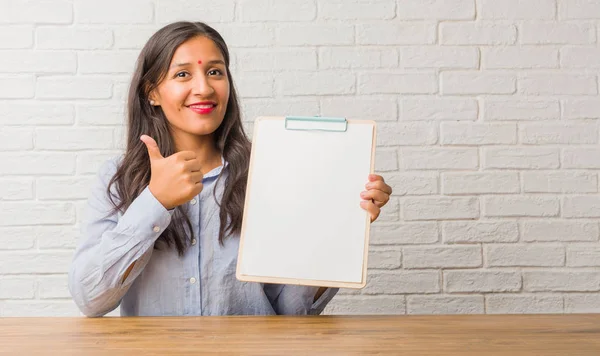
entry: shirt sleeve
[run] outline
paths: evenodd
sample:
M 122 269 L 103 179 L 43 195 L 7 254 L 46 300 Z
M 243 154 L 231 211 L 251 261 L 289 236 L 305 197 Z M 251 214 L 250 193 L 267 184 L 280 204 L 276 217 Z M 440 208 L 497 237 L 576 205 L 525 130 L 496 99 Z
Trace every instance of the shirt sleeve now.
M 314 298 L 320 287 L 292 285 L 265 284 L 264 289 L 276 313 L 280 315 L 317 315 L 321 314 L 327 305 L 339 291 L 339 288 L 327 288 L 325 292 L 314 302 Z
M 118 212 L 110 213 L 113 207 L 107 195 L 108 183 L 116 171 L 116 159 L 110 159 L 103 164 L 92 186 L 85 209 L 85 217 L 81 224 L 81 235 L 69 271 L 69 290 L 75 303 L 84 315 L 91 317 L 103 316 L 116 308 L 134 280 L 141 272 L 150 259 L 155 241 L 170 223 L 173 211 L 167 211 L 164 207 L 152 194 L 147 186 L 122 215 Z M 122 282 L 123 275 L 133 262 L 136 263 L 127 278 Z

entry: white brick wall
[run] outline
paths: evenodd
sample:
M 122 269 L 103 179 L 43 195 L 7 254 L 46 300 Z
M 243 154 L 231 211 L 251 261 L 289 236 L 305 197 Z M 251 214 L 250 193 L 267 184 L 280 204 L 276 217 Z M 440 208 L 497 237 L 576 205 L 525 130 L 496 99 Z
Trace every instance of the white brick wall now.
M 600 0 L 243 0 L 212 2 L 201 0 L 109 0 L 0 0 L 0 289 L 0 316 L 79 315 L 66 288 L 66 272 L 78 237 L 82 209 L 90 182 L 102 162 L 122 150 L 124 104 L 129 76 L 137 54 L 149 36 L 166 23 L 182 19 L 207 21 L 222 33 L 232 50 L 232 67 L 248 128 L 256 116 L 288 114 L 335 116 L 379 121 L 376 169 L 395 188 L 392 199 L 372 229 L 367 287 L 359 291 L 343 289 L 327 308 L 326 313 L 365 314 L 498 313 L 567 313 L 600 312 L 600 199 L 598 195 L 600 162 L 599 130 L 600 110 Z

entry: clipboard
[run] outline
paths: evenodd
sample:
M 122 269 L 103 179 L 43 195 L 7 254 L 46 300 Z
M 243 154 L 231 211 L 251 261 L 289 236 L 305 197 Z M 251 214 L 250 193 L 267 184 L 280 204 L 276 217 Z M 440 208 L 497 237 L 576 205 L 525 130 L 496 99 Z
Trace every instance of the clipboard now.
M 362 289 L 366 284 L 370 227 L 369 213 L 360 206 L 360 192 L 364 191 L 370 173 L 374 171 L 376 136 L 376 123 L 371 120 L 349 120 L 339 117 L 282 116 L 278 117 L 258 117 L 255 122 L 236 272 L 239 281 Z

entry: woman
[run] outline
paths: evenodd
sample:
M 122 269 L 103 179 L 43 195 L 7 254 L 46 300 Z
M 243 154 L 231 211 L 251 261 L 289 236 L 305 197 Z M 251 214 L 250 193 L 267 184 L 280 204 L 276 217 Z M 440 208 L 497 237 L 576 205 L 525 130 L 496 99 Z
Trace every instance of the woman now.
M 140 53 L 129 91 L 127 144 L 125 153 L 103 163 L 88 200 L 81 241 L 76 250 L 69 274 L 69 288 L 75 303 L 86 316 L 103 316 L 120 305 L 122 316 L 144 315 L 320 314 L 338 289 L 288 285 L 252 283 L 238 281 L 235 274 L 250 153 L 250 143 L 243 130 L 237 97 L 229 69 L 230 56 L 224 40 L 214 29 L 202 23 L 178 22 L 164 27 L 151 37 Z M 382 206 L 389 200 L 391 189 L 380 176 L 371 175 L 361 205 L 376 220 Z

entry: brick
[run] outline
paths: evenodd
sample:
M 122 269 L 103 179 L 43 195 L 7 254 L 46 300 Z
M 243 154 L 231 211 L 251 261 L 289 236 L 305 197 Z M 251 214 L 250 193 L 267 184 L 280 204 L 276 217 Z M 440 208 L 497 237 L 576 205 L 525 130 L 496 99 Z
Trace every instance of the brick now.
M 0 251 L 5 250 L 27 250 L 35 248 L 35 238 L 33 235 L 33 227 L 0 227 Z
M 485 169 L 541 169 L 558 168 L 559 164 L 559 151 L 555 148 L 523 148 L 483 148 L 483 165 Z
M 476 100 L 469 98 L 447 98 L 437 97 L 433 99 L 424 97 L 426 98 L 402 98 L 400 102 L 400 119 L 404 121 L 449 120 L 477 120 L 478 112 L 478 105 Z
M 362 315 L 366 314 L 371 315 L 392 315 L 405 314 L 405 309 L 406 309 L 404 296 L 336 296 L 327 306 L 322 315 Z
M 36 27 L 36 47 L 40 49 L 49 49 L 47 50 L 58 49 L 89 50 L 108 49 L 112 47 L 113 43 L 113 32 L 107 29 L 79 27 L 66 28 L 62 27 Z
M 278 85 L 282 94 L 291 96 L 298 95 L 324 95 L 347 94 L 353 94 L 355 91 L 355 78 L 354 74 L 335 71 L 324 71 L 320 72 L 309 73 L 303 72 L 283 73 L 277 77 Z
M 519 74 L 518 78 L 519 86 L 519 93 L 529 95 L 594 95 L 598 93 L 598 85 L 596 75 L 581 74 L 577 74 L 561 72 L 562 73 L 535 73 Z
M 158 0 L 156 6 L 156 18 L 158 23 L 165 24 L 180 21 L 190 21 L 190 13 L 201 14 L 201 21 L 208 23 L 213 27 L 212 23 L 233 22 L 234 18 L 235 5 L 234 2 L 224 1 L 226 2 L 210 2 L 206 0 Z M 273 4 L 262 8 L 266 13 L 273 9 Z M 240 6 L 252 2 L 256 3 L 256 1 L 244 1 L 238 6 L 238 13 Z
M 600 5 L 597 1 L 583 0 L 562 0 L 558 2 L 558 11 L 559 19 L 598 19 L 600 11 Z
M 6 301 L 0 304 L 1 317 L 81 317 L 82 314 L 74 303 L 73 301 L 67 300 L 45 301 Z
M 565 266 L 565 246 L 541 244 L 509 244 L 495 245 L 485 246 L 485 258 L 487 266 L 494 267 L 544 267 Z
M 385 181 L 394 188 L 393 189 L 392 195 L 430 195 L 438 193 L 438 174 L 434 172 L 417 173 L 413 172 L 406 173 L 402 172 L 403 173 L 397 173 L 389 174 Z
M 583 196 L 568 196 L 564 197 L 563 203 L 562 210 L 563 217 L 572 218 L 595 218 L 600 217 L 600 197 L 594 196 L 585 195 Z
M 473 94 L 511 94 L 516 92 L 516 76 L 509 74 L 504 74 L 474 71 L 457 71 L 455 72 L 442 72 L 440 76 L 440 89 L 443 95 L 454 94 L 458 95 Z
M 577 245 L 567 246 L 566 261 L 567 266 L 572 267 L 600 267 L 600 247 L 596 244 L 592 245 Z
M 55 251 L 44 253 L 35 251 L 37 252 L 22 252 L 18 253 L 14 252 L 8 253 L 2 253 L 0 260 L 0 272 L 4 274 L 19 274 L 42 273 L 67 273 L 72 256 L 72 252 L 59 252 Z
M 0 280 L 0 299 L 33 299 L 35 296 L 35 279 L 31 277 L 2 277 Z
M 51 224 L 71 224 L 75 222 L 75 215 L 74 206 L 69 203 L 61 203 L 19 202 L 2 202 L 0 205 L 0 226 L 38 225 Z
M 475 22 L 446 22 L 440 24 L 440 43 L 444 45 L 509 45 L 516 43 L 517 33 L 516 26 L 509 24 L 481 21 Z
M 311 21 L 315 19 L 317 10 L 315 3 L 298 0 L 292 0 L 284 2 L 280 2 L 269 0 L 244 0 L 238 6 L 239 17 L 244 22 L 254 22 L 273 21 L 277 22 L 288 21 Z M 164 1 L 166 9 L 172 7 L 170 2 Z M 203 6 L 197 9 L 202 12 L 208 4 L 203 4 Z M 231 6 L 233 15 L 233 3 Z
M 532 242 L 536 241 L 540 242 L 559 241 L 570 242 L 583 241 L 585 242 L 598 241 L 600 231 L 597 222 L 581 221 L 567 221 L 545 220 L 526 220 L 521 222 L 521 228 L 522 240 L 526 242 Z
M 521 288 L 521 277 L 520 273 L 516 271 L 498 270 L 473 270 L 471 271 L 453 270 L 444 271 L 444 291 L 451 293 L 465 293 L 476 292 L 480 293 L 503 292 L 518 292 Z
M 406 244 L 425 244 L 436 243 L 439 239 L 438 235 L 439 235 L 437 224 L 433 222 L 425 222 L 423 223 L 408 223 L 389 225 L 380 225 L 376 223 L 372 226 L 371 233 L 370 244 L 374 245 L 387 244 L 397 245 Z
M 424 296 L 418 295 L 407 296 L 407 314 L 442 314 L 446 315 L 453 314 L 484 314 L 484 297 L 479 295 L 459 296 L 433 295 L 428 295 Z
M 481 243 L 504 242 L 516 242 L 519 237 L 519 232 L 517 223 L 513 221 L 474 222 L 468 221 L 458 221 L 454 222 L 451 221 L 442 223 L 442 234 L 444 243 Z
M 236 86 L 237 92 L 241 98 L 249 98 L 272 97 L 274 96 L 274 76 L 269 73 L 260 73 L 256 72 L 254 73 L 245 73 L 240 76 L 236 76 Z
M 409 22 L 400 24 L 375 23 L 367 24 L 358 24 L 356 29 L 357 37 L 357 43 L 360 45 L 407 45 L 434 44 L 436 40 L 436 23 Z
M 400 0 L 398 3 L 398 18 L 403 20 L 426 19 L 464 20 L 475 19 L 475 2 L 470 0 L 436 0 L 428 1 L 426 5 L 420 0 Z
M 594 193 L 598 191 L 598 178 L 596 173 L 584 172 L 576 172 L 565 171 L 561 172 L 522 172 L 523 182 L 523 188 L 524 192 L 533 193 Z
M 38 200 L 64 200 L 83 199 L 87 198 L 90 186 L 91 186 L 91 178 L 87 177 L 78 177 L 74 178 L 39 178 L 36 182 L 36 193 Z
M 517 128 L 516 124 L 508 123 L 504 124 L 486 123 L 463 123 L 445 122 L 441 124 L 441 143 L 444 145 L 479 145 L 502 144 L 515 144 L 517 141 Z
M 438 138 L 437 127 L 434 123 L 418 122 L 411 122 L 407 123 L 402 123 L 398 124 L 394 123 L 384 123 L 377 125 L 377 144 L 384 146 L 394 146 L 399 145 L 403 146 L 422 145 L 432 145 L 436 143 Z
M 476 148 L 430 148 L 424 149 L 410 148 L 403 148 L 400 152 L 400 164 L 403 169 L 415 169 L 419 170 L 438 169 L 476 169 L 479 165 L 478 152 Z
M 524 23 L 519 26 L 520 44 L 542 44 L 546 45 L 553 44 L 564 44 L 568 45 L 581 44 L 589 44 L 594 43 L 596 39 L 595 28 L 593 25 L 584 23 L 571 23 L 549 22 L 535 22 L 531 23 Z
M 134 68 L 135 63 L 139 54 L 138 51 L 94 51 L 92 52 L 82 52 L 78 54 L 79 73 L 86 74 L 116 74 L 114 73 L 127 74 L 132 73 Z
M 482 68 L 487 69 L 508 69 L 521 68 L 528 69 L 555 68 L 559 68 L 559 53 L 557 49 L 549 48 L 525 47 L 500 47 L 496 48 L 486 48 L 482 49 Z
M 368 269 L 396 269 L 401 267 L 402 263 L 402 254 L 400 249 L 393 249 L 395 250 L 377 248 L 379 249 L 372 249 L 369 251 L 368 262 Z
M 350 25 L 332 24 L 282 24 L 276 28 L 276 43 L 285 46 L 301 46 L 350 45 L 354 45 L 354 27 Z
M 126 123 L 125 116 L 125 106 L 116 105 L 110 101 L 105 104 L 90 104 L 86 103 L 77 105 L 76 109 L 77 113 L 77 123 L 84 126 L 87 125 L 100 126 L 109 125 L 114 126 L 119 125 L 123 125 Z
M 33 47 L 34 30 L 32 26 L 29 25 L 25 26 L 4 26 L 0 27 L 0 49 L 24 49 Z
M 479 0 L 478 5 L 478 17 L 482 19 L 507 19 L 512 20 L 535 19 L 554 19 L 556 14 L 556 9 L 555 0 L 507 0 L 500 2 L 493 0 Z
M 297 70 L 317 70 L 317 56 L 315 49 L 273 49 L 267 50 L 259 49 L 255 50 L 245 49 L 237 51 L 238 60 L 239 62 L 238 69 L 241 71 L 274 71 Z
M 595 148 L 581 147 L 565 147 L 562 151 L 562 156 L 563 168 L 588 169 L 596 169 L 600 168 L 600 149 Z
M 511 217 L 534 216 L 540 216 L 545 217 L 558 216 L 559 212 L 559 200 L 553 197 L 535 196 L 493 196 L 485 197 L 483 201 L 484 216 L 491 217 Z
M 398 169 L 398 158 L 396 149 L 378 149 L 375 154 L 375 171 L 380 173 L 385 172 L 389 172 L 394 171 Z M 383 177 L 387 182 L 389 179 L 387 175 Z
M 75 23 L 98 24 L 139 24 L 152 22 L 154 18 L 154 7 L 152 1 L 146 0 L 132 0 L 125 3 L 117 0 L 107 0 L 100 3 L 93 0 L 79 0 L 74 3 L 75 9 Z M 156 14 L 161 14 L 160 6 Z
M 126 26 L 116 26 L 112 27 L 114 35 L 114 48 L 121 49 L 141 49 L 154 33 L 159 30 L 160 26 L 156 25 L 146 26 L 142 25 L 130 26 L 124 25 Z M 228 40 L 228 45 L 230 45 Z
M 544 100 L 527 98 L 527 99 L 486 99 L 482 100 L 483 120 L 488 121 L 503 120 L 501 121 L 514 120 L 522 121 L 531 120 L 554 120 L 560 118 L 560 108 L 558 100 Z
M 340 116 L 349 119 L 384 121 L 397 121 L 398 113 L 396 102 L 385 98 L 371 98 L 349 97 L 335 97 L 331 98 L 325 98 L 321 99 L 321 116 Z
M 444 69 L 448 68 L 469 69 L 476 69 L 479 65 L 479 50 L 474 47 L 406 47 L 401 50 L 401 65 L 405 68 L 435 68 Z
M 0 200 L 29 200 L 33 199 L 33 180 L 29 178 L 8 179 L 0 178 Z
M 358 90 L 360 94 L 432 94 L 438 92 L 438 84 L 436 75 L 427 73 L 371 73 L 367 74 L 359 74 L 358 83 Z
M 26 128 L 22 129 L 14 128 L 4 128 L 0 133 L 0 150 L 5 151 L 12 151 L 31 150 L 33 147 L 33 130 Z
M 569 293 L 564 295 L 564 303 L 565 313 L 600 313 L 600 293 Z
M 382 209 L 380 214 L 377 220 L 379 222 L 397 222 L 399 219 L 399 213 L 400 209 L 399 198 L 391 197 L 384 209 Z
M 436 293 L 440 291 L 440 276 L 438 271 L 414 271 L 388 272 L 378 271 L 377 273 L 373 272 L 368 275 L 366 287 L 363 290 L 363 294 L 398 294 L 431 293 Z
M 559 295 L 509 295 L 500 294 L 496 295 L 486 295 L 486 312 L 489 314 L 538 314 L 559 313 L 563 313 L 563 298 Z
M 482 255 L 480 246 L 438 246 L 416 247 L 403 247 L 403 265 L 404 269 L 422 268 L 457 268 L 480 267 L 482 264 Z
M 29 1 L 17 0 L 4 0 L 0 2 L 0 7 L 3 11 L 0 14 L 0 23 L 25 23 L 29 24 L 33 23 L 48 24 L 70 24 L 73 20 L 73 12 L 72 3 L 68 1 L 42 0 Z
M 561 67 L 566 68 L 579 68 L 583 69 L 594 68 L 600 68 L 600 63 L 592 59 L 600 57 L 600 48 L 569 47 L 561 48 Z
M 33 98 L 35 94 L 35 77 L 31 75 L 0 75 L 0 99 L 22 99 Z
M 391 68 L 398 67 L 399 58 L 398 53 L 395 49 L 391 48 L 382 49 L 378 48 L 333 47 L 328 47 L 319 49 L 319 67 L 325 69 L 348 69 L 363 68 L 367 69 L 378 68 Z
M 230 47 L 269 47 L 275 44 L 275 26 L 263 22 L 259 27 L 254 24 L 219 23 L 214 25 Z
M 113 132 L 112 128 L 79 128 L 65 129 L 41 128 L 36 130 L 36 148 L 47 150 L 72 150 L 95 149 L 111 149 L 113 142 Z
M 479 217 L 479 202 L 477 198 L 469 197 L 442 197 L 428 198 L 421 197 L 417 198 L 407 198 L 403 200 L 401 208 L 404 220 L 440 220 L 463 219 L 470 219 Z
M 527 144 L 534 144 L 538 145 L 545 144 L 593 144 L 598 142 L 598 127 L 596 123 L 563 123 L 545 122 L 543 123 L 526 123 L 520 125 L 520 142 Z
M 0 153 L 0 175 L 8 176 L 13 175 L 62 175 L 73 174 L 75 167 L 75 153 L 70 153 Z
M 54 299 L 59 298 L 70 299 L 71 297 L 68 287 L 68 275 L 64 275 L 52 276 L 40 276 L 38 284 L 38 294 L 40 299 Z
M 525 291 L 534 292 L 567 292 L 600 291 L 600 276 L 597 272 L 585 271 L 523 271 L 523 287 Z
M 35 226 L 32 232 L 32 235 L 37 241 L 38 246 L 40 250 L 49 249 L 74 249 L 80 236 L 80 227 L 72 225 L 68 226 Z M 79 213 L 77 216 L 81 216 Z
M 442 173 L 442 190 L 444 194 L 452 195 L 461 194 L 487 194 L 518 193 L 520 189 L 519 176 L 517 172 L 491 172 L 487 173 Z
M 376 20 L 374 19 L 386 20 L 394 18 L 396 5 L 394 0 L 329 0 L 322 2 L 318 2 L 318 17 L 327 20 Z
M 600 118 L 600 102 L 597 98 L 591 99 L 578 99 L 567 99 L 563 101 L 562 106 L 563 111 L 561 116 L 565 119 L 596 119 Z
M 40 77 L 37 81 L 36 94 L 38 98 L 49 99 L 106 99 L 111 97 L 112 93 L 112 82 L 108 79 L 100 78 L 78 77 Z
M 318 99 L 306 98 L 300 99 L 249 99 L 244 101 L 241 108 L 243 112 L 243 119 L 247 121 L 253 121 L 260 116 L 300 115 L 309 116 L 313 116 L 320 113 Z

